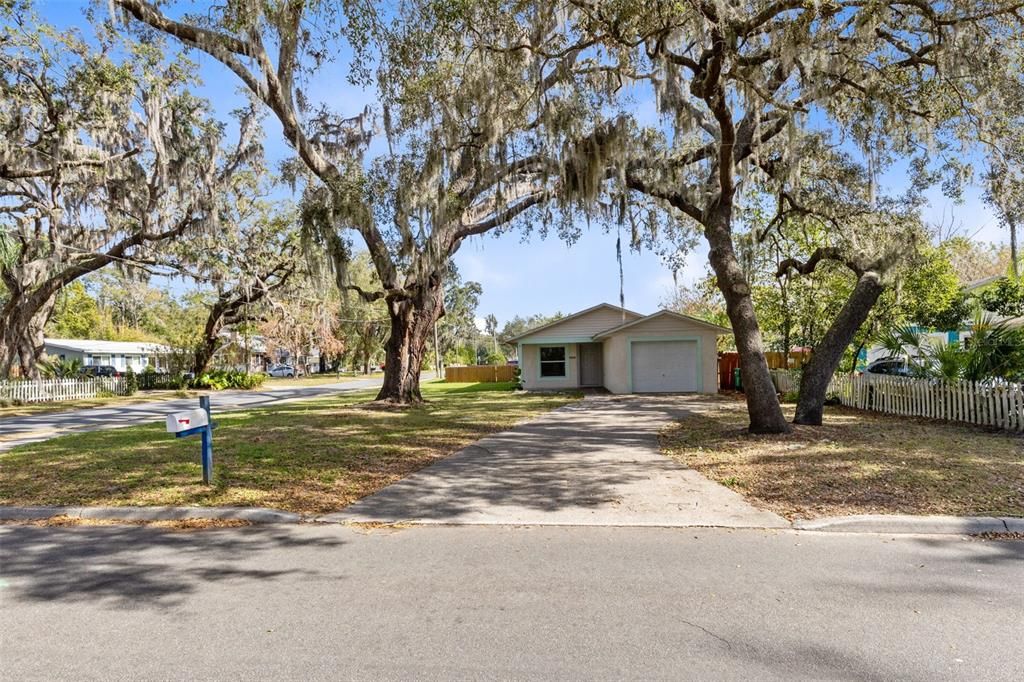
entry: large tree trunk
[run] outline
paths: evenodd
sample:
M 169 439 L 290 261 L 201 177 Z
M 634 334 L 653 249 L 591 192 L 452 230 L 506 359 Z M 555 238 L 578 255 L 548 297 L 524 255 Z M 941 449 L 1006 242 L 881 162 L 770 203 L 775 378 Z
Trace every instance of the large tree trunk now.
M 207 371 L 210 364 L 217 349 L 219 339 L 218 335 L 219 329 L 210 330 L 209 323 L 204 331 L 204 335 L 195 349 L 192 372 L 197 377 Z
M 224 304 L 223 300 L 219 300 L 212 307 L 205 323 L 203 336 L 195 350 L 192 371 L 196 377 L 204 373 L 207 369 L 217 349 L 219 338 L 219 334 L 223 326 L 224 317 L 228 310 L 229 305 Z
M 821 340 L 816 346 L 808 363 L 804 365 L 800 385 L 799 395 L 794 424 L 822 425 L 824 403 L 828 386 L 841 361 L 843 354 L 853 341 L 854 336 L 866 319 L 884 289 L 878 273 L 869 271 L 861 275 L 853 291 Z
M 742 380 L 750 420 L 749 431 L 753 433 L 785 433 L 791 430 L 783 414 L 764 354 L 763 341 L 754 309 L 750 286 L 736 257 L 730 234 L 730 216 L 728 210 L 720 209 L 719 214 L 705 229 L 705 236 L 710 246 L 709 259 L 716 274 L 718 285 L 724 296 L 738 351 L 742 370 Z
M 9 299 L 4 307 L 0 321 L 0 377 L 10 377 L 15 366 L 19 368 L 22 378 L 38 378 L 38 363 L 44 353 L 44 328 L 56 304 L 56 293 L 46 297 L 41 290 L 28 295 L 12 291 Z
M 391 334 L 385 346 L 386 353 L 383 385 L 376 399 L 401 404 L 414 404 L 422 401 L 420 390 L 420 376 L 428 339 L 432 333 L 434 323 L 443 313 L 443 290 L 441 282 L 432 279 L 429 285 L 424 285 L 413 298 L 387 299 L 391 328 Z

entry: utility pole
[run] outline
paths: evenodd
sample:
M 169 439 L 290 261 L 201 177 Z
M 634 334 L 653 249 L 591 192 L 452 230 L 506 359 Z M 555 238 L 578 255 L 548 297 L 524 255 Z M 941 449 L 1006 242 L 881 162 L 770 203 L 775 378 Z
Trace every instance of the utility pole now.
M 1009 228 L 1010 234 L 1011 264 L 1011 271 L 1015 279 L 1020 279 L 1021 275 L 1017 237 L 1017 226 L 1012 216 L 1008 216 L 1007 223 Z

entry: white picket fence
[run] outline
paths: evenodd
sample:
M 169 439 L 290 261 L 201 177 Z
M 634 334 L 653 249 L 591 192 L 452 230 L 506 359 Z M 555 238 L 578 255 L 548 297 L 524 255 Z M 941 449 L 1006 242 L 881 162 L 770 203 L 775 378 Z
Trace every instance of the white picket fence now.
M 784 369 L 771 369 L 770 374 L 777 393 L 785 394 L 797 391 L 799 388 L 799 383 L 792 371 Z
M 964 422 L 1016 431 L 1024 431 L 1024 385 L 1020 384 L 938 380 L 868 375 L 836 375 L 830 384 L 829 394 L 837 397 L 845 406 L 897 415 L 921 417 Z
M 62 401 L 97 397 L 101 393 L 112 393 L 116 395 L 127 395 L 125 377 L 95 377 L 88 378 L 0 381 L 0 399 L 25 403 Z

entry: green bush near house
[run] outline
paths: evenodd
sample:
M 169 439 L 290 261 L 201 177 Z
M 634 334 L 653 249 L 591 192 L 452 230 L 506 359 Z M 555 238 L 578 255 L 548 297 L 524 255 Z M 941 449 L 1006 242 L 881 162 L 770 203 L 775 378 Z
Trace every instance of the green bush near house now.
M 138 391 L 139 385 L 138 377 L 132 368 L 129 367 L 125 374 L 125 395 L 129 396 L 133 395 Z
M 216 370 L 206 372 L 194 378 L 190 383 L 190 387 L 194 389 L 204 389 L 217 390 L 234 389 L 251 390 L 261 387 L 265 380 L 265 375 L 232 370 Z

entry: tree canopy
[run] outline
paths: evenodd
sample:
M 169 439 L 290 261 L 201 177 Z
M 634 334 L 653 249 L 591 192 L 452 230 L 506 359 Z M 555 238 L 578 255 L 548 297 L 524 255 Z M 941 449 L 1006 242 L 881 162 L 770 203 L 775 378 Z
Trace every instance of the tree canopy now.
M 251 112 L 240 112 L 239 135 L 234 145 L 225 140 L 225 127 L 193 92 L 192 67 L 159 40 L 135 41 L 101 27 L 93 43 L 75 31 L 59 32 L 17 2 L 0 7 L 4 21 L 0 50 L 0 123 L 0 202 L 7 255 L 0 263 L 0 276 L 7 291 L 0 329 L 0 375 L 7 375 L 16 361 L 25 375 L 33 375 L 42 349 L 42 332 L 61 288 L 80 277 L 114 263 L 148 262 L 153 245 L 218 228 L 218 200 L 225 186 L 254 153 L 254 129 Z

